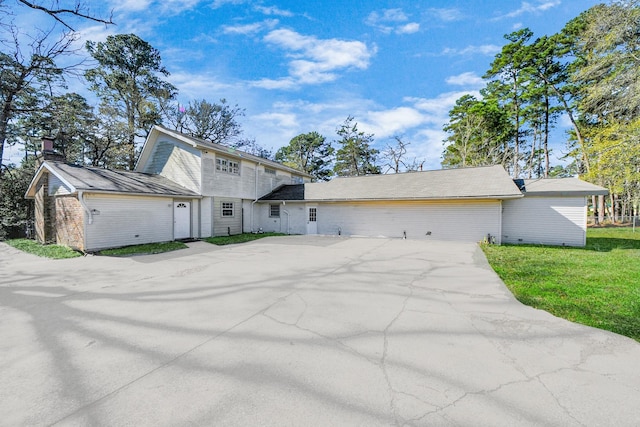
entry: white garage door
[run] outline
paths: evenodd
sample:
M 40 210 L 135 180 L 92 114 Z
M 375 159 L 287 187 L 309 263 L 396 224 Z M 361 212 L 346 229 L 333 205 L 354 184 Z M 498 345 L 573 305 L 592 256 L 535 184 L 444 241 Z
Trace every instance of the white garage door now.
M 501 201 L 428 202 L 397 202 L 323 203 L 318 205 L 317 214 L 318 233 L 333 235 L 340 233 L 344 235 L 351 235 L 395 237 L 406 237 L 410 239 L 426 239 L 477 242 L 482 240 L 489 234 L 496 238 L 496 243 L 500 243 L 501 221 Z

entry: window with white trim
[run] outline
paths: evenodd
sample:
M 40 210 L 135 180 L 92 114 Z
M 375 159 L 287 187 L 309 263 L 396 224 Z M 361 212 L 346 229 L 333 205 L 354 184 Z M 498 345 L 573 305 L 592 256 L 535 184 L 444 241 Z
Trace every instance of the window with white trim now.
M 270 204 L 270 211 L 269 216 L 272 217 L 280 217 L 280 205 L 278 204 Z
M 235 161 L 225 158 L 220 157 L 216 157 L 216 170 L 219 171 L 231 174 L 239 175 L 240 173 L 239 163 Z
M 234 215 L 234 203 L 232 202 L 222 202 L 221 205 L 221 216 L 224 217 L 233 217 Z
M 266 174 L 276 175 L 276 170 L 274 169 L 268 168 L 266 166 L 264 170 Z

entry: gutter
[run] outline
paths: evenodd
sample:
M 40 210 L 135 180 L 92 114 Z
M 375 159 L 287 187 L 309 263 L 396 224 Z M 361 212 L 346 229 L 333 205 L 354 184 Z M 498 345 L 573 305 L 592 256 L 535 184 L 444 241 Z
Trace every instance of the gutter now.
M 92 211 L 88 208 L 84 199 L 84 191 L 80 190 L 78 192 L 78 199 L 80 204 L 88 215 L 88 223 L 90 226 L 93 222 L 93 215 Z

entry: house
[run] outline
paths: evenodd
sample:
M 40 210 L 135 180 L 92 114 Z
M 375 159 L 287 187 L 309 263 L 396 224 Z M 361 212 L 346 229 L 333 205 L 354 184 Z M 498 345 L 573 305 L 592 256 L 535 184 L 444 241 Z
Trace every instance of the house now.
M 512 180 L 501 166 L 471 168 L 442 170 L 389 175 L 337 178 L 329 182 L 285 185 L 260 198 L 258 212 L 260 227 L 265 231 L 278 231 L 299 234 L 314 234 L 380 236 L 417 239 L 453 240 L 475 242 L 486 240 L 497 243 L 533 243 L 574 246 L 584 246 L 586 242 L 586 195 L 607 194 L 607 190 L 575 178 L 528 180 Z
M 502 166 L 496 166 L 343 178 L 337 178 L 329 182 L 312 183 L 309 175 L 281 164 L 231 148 L 188 136 L 161 126 L 155 126 L 148 135 L 134 171 L 118 171 L 67 164 L 55 157 L 50 145 L 43 150 L 43 159 L 25 196 L 36 201 L 36 238 L 42 242 L 53 242 L 89 252 L 111 247 L 184 239 L 236 234 L 243 232 L 275 231 L 292 234 L 352 235 L 479 242 L 486 239 L 498 243 L 538 243 L 579 246 L 585 245 L 586 225 L 586 195 L 606 194 L 606 189 L 575 179 L 543 180 L 512 180 Z
M 311 178 L 307 173 L 235 149 L 188 136 L 161 126 L 154 126 L 146 140 L 134 171 L 120 171 L 66 164 L 51 151 L 51 144 L 43 149 L 43 159 L 26 193 L 26 197 L 35 199 L 36 210 L 36 238 L 42 242 L 63 244 L 73 248 L 89 252 L 111 247 L 250 232 L 254 229 L 253 206 L 259 197 L 284 184 L 309 182 Z

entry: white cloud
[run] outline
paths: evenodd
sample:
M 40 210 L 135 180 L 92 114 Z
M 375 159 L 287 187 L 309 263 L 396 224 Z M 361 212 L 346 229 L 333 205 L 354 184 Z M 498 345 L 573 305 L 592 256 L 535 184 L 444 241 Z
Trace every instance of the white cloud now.
M 429 13 L 434 16 L 441 21 L 446 22 L 450 22 L 457 21 L 463 18 L 463 14 L 459 9 L 455 8 L 429 8 Z
M 489 44 L 485 45 L 470 45 L 461 49 L 457 48 L 445 48 L 441 53 L 445 55 L 458 56 L 463 56 L 479 54 L 484 55 L 494 55 L 500 52 L 502 48 L 500 46 Z
M 406 23 L 410 18 L 400 9 L 385 9 L 381 11 L 374 11 L 369 14 L 365 20 L 365 24 L 373 27 L 386 34 L 394 32 L 397 34 L 409 34 L 417 32 L 420 28 L 420 24 L 415 22 Z
M 485 82 L 482 78 L 478 76 L 473 72 L 466 72 L 455 76 L 451 76 L 446 79 L 446 83 L 450 85 L 473 87 L 475 88 L 484 86 Z
M 211 99 L 218 99 L 222 90 L 228 90 L 234 87 L 234 85 L 221 81 L 213 75 L 200 72 L 196 73 L 192 73 L 181 71 L 171 73 L 167 80 L 174 85 L 179 88 L 180 97 L 185 97 L 189 99 L 200 99 L 204 98 Z
M 374 134 L 378 138 L 385 138 L 404 133 L 408 130 L 425 123 L 425 117 L 417 109 L 409 107 L 398 107 L 393 109 L 380 111 L 368 112 L 366 119 L 362 124 L 362 129 Z
M 120 11 L 141 11 L 145 10 L 149 7 L 153 0 L 120 0 L 112 2 L 113 10 Z
M 405 101 L 412 102 L 417 109 L 429 114 L 430 120 L 433 123 L 437 123 L 444 124 L 448 119 L 448 114 L 451 109 L 459 98 L 465 95 L 470 94 L 478 97 L 480 92 L 473 90 L 475 91 L 459 91 L 442 93 L 435 98 L 419 98 L 409 97 L 405 98 Z
M 270 126 L 274 126 L 285 131 L 293 129 L 297 129 L 299 126 L 296 115 L 292 113 L 286 113 L 268 112 L 252 116 L 252 120 L 254 119 Z
M 271 29 L 278 25 L 279 21 L 275 19 L 271 20 L 267 20 L 250 24 L 241 25 L 237 25 L 233 26 L 229 25 L 222 26 L 223 33 L 228 34 L 235 34 L 248 35 L 255 34 L 266 29 Z
M 297 84 L 317 84 L 335 80 L 338 76 L 337 71 L 347 69 L 366 69 L 369 65 L 369 60 L 375 53 L 375 49 L 370 49 L 364 42 L 333 39 L 319 39 L 314 36 L 306 36 L 287 29 L 278 29 L 270 32 L 264 37 L 264 41 L 288 52 L 287 56 L 291 58 L 289 65 L 289 77 L 274 80 L 264 79 L 253 84 L 265 88 L 289 88 Z
M 232 5 L 236 5 L 243 4 L 247 2 L 247 0 L 214 0 L 214 1 L 211 5 L 212 8 L 215 9 L 219 8 L 228 4 Z
M 499 16 L 493 19 L 498 20 L 506 18 L 514 18 L 526 14 L 531 13 L 535 14 L 546 11 L 561 4 L 561 0 L 551 0 L 547 1 L 538 1 L 536 5 L 528 2 L 522 2 L 520 8 L 508 13 Z
M 254 8 L 257 11 L 266 15 L 273 15 L 285 17 L 291 17 L 295 15 L 291 12 L 287 10 L 279 9 L 278 7 L 274 6 L 268 7 L 256 5 Z
M 413 22 L 414 23 L 409 23 L 405 25 L 401 26 L 396 29 L 396 33 L 399 34 L 411 34 L 419 31 L 420 29 L 420 24 Z

